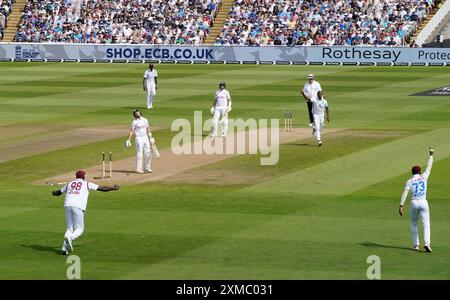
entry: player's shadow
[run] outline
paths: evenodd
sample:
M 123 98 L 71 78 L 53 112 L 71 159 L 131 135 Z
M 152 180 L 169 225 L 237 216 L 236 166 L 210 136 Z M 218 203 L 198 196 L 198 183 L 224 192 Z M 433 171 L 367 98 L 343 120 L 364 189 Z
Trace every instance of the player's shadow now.
M 145 108 L 135 107 L 130 107 L 124 106 L 126 107 L 120 107 L 123 109 L 135 110 L 136 109 L 142 109 L 142 111 L 147 110 Z
M 61 247 L 54 247 L 38 245 L 26 245 L 22 244 L 21 246 L 26 248 L 30 248 L 36 251 L 48 252 L 52 252 L 58 254 L 62 253 L 61 252 Z
M 411 250 L 410 248 L 401 246 L 385 245 L 372 242 L 367 241 L 363 241 L 365 242 L 359 243 L 363 246 L 373 248 L 388 248 L 392 249 L 407 250 Z
M 130 174 L 134 174 L 137 172 L 134 170 L 113 170 L 113 173 L 123 173 Z
M 287 145 L 294 146 L 305 147 L 316 147 L 315 145 L 304 143 L 287 143 L 283 145 Z

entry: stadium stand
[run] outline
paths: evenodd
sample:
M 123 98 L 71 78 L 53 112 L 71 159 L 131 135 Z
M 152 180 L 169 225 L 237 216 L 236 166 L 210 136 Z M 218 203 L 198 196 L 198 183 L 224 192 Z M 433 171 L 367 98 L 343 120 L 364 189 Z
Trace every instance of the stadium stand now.
M 215 41 L 217 37 L 220 33 L 232 7 L 234 2 L 234 0 L 223 0 L 222 4 L 219 8 L 218 12 L 215 19 L 214 20 L 214 26 L 212 27 L 208 37 L 205 40 L 205 44 L 212 45 Z
M 76 43 L 132 43 L 161 44 L 201 44 L 208 35 L 219 6 L 222 0 L 84 0 L 28 0 L 15 37 L 15 41 L 22 42 L 53 42 Z
M 429 29 L 425 31 L 425 35 L 429 31 L 429 35 L 425 37 L 429 42 L 438 35 L 442 35 L 442 32 L 438 32 L 442 29 L 442 25 L 449 21 L 450 17 L 448 14 L 448 8 L 450 4 L 446 0 L 442 0 L 442 2 L 438 1 L 434 3 L 436 13 L 433 17 L 437 16 L 439 21 L 432 22 L 431 27 L 431 33 Z M 424 41 L 423 42 L 424 34 L 420 39 L 419 35 L 425 27 L 427 27 L 432 18 L 428 18 L 422 21 L 414 34 L 412 38 L 415 40 L 419 38 L 419 42 L 422 41 L 422 46 Z M 439 14 L 437 13 L 439 9 Z M 443 7 L 445 3 L 445 7 Z M 449 37 L 450 39 L 450 34 Z
M 218 45 L 248 45 L 252 46 L 275 45 L 372 45 L 380 46 L 413 45 L 417 34 L 425 25 L 444 0 L 167 0 L 0 0 L 1 3 L 25 2 L 16 32 L 11 33 L 11 40 L 19 42 L 106 43 L 182 44 L 195 45 L 204 43 Z M 0 34 L 4 33 L 2 27 L 2 13 L 0 10 Z
M 297 0 L 236 0 L 220 34 L 215 41 L 214 45 L 249 45 L 253 46 L 268 45 L 383 45 L 391 46 L 398 45 L 408 45 L 415 30 L 428 15 L 434 12 L 436 6 L 441 0 L 311 0 L 307 1 Z
M 0 40 L 2 40 L 4 36 L 4 33 L 8 25 L 8 20 L 10 15 L 12 11 L 12 7 L 15 2 L 15 0 L 0 0 Z

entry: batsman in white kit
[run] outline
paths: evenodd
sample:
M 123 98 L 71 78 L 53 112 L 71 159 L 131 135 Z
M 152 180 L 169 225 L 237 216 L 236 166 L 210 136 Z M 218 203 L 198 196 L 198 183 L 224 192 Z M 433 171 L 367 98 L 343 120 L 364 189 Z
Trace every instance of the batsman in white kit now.
M 151 164 L 152 151 L 155 158 L 159 158 L 160 156 L 159 152 L 156 146 L 155 140 L 152 136 L 150 129 L 148 120 L 143 116 L 139 110 L 134 110 L 133 115 L 135 119 L 132 121 L 131 128 L 128 138 L 125 143 L 125 145 L 127 148 L 131 146 L 131 137 L 135 134 L 136 156 L 136 171 L 139 175 L 145 172 L 152 173 Z M 144 154 L 144 163 L 143 160 L 143 152 Z
M 158 73 L 153 64 L 149 64 L 149 68 L 145 72 L 143 78 L 143 88 L 146 93 L 146 97 L 147 109 L 152 109 L 153 107 L 153 101 L 156 95 L 157 83 Z
M 321 132 L 324 126 L 325 114 L 327 122 L 330 122 L 328 103 L 323 97 L 323 91 L 317 91 L 317 97 L 306 100 L 312 103 L 312 111 L 314 122 L 312 134 L 316 137 L 319 148 L 322 144 L 321 137 Z
M 213 122 L 211 130 L 211 137 L 216 137 L 219 123 L 219 118 L 221 118 L 222 132 L 222 137 L 226 136 L 228 129 L 228 114 L 231 110 L 231 103 L 232 105 L 230 93 L 226 89 L 226 83 L 223 81 L 219 83 L 219 90 L 216 91 L 214 100 L 213 105 L 211 109 L 211 113 L 213 114 Z
M 401 198 L 399 209 L 399 214 L 403 217 L 403 207 L 409 191 L 412 193 L 410 206 L 411 222 L 412 245 L 412 249 L 418 251 L 420 246 L 418 231 L 418 222 L 419 216 L 422 222 L 424 233 L 424 247 L 425 251 L 430 253 L 432 252 L 431 245 L 430 212 L 428 203 L 426 197 L 429 176 L 432 169 L 434 149 L 430 147 L 429 150 L 429 158 L 425 172 L 421 174 L 421 166 L 412 166 L 412 172 L 413 176 L 406 182 L 404 191 Z
M 71 181 L 70 181 L 59 190 L 52 191 L 52 196 L 59 196 L 66 193 L 64 205 L 65 209 L 67 229 L 64 236 L 64 240 L 62 248 L 62 254 L 66 255 L 73 252 L 73 241 L 81 236 L 84 230 L 84 215 L 86 210 L 89 194 L 91 190 L 95 190 L 105 192 L 111 191 L 119 189 L 119 185 L 115 185 L 112 187 L 104 186 L 100 186 L 94 183 L 86 181 L 85 178 L 86 173 L 81 170 L 76 172 L 76 179 Z

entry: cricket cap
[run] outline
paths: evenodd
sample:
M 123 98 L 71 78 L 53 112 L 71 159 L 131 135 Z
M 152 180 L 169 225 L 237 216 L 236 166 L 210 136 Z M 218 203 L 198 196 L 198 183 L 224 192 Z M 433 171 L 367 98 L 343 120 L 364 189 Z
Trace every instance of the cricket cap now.
M 77 179 L 85 179 L 86 172 L 82 170 L 80 170 L 76 172 L 75 175 Z

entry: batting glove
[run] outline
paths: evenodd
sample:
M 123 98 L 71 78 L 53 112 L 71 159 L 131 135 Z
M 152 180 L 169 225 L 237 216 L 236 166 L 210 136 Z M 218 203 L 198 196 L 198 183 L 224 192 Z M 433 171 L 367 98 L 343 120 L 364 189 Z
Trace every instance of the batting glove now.
M 213 106 L 210 111 L 212 115 L 213 113 L 214 115 L 215 109 Z
M 126 140 L 125 145 L 126 148 L 131 147 L 131 143 L 130 140 Z

